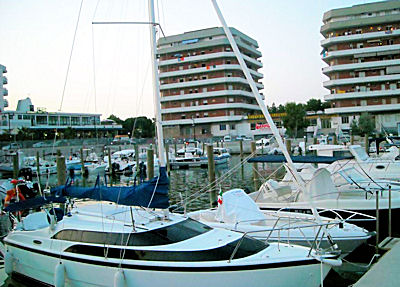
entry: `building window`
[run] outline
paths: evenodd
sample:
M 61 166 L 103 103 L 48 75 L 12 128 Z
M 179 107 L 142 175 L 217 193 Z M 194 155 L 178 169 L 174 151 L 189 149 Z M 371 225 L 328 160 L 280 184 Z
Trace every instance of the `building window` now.
M 22 115 L 18 115 L 18 120 L 22 120 Z
M 203 88 L 202 91 L 204 93 L 208 92 L 207 91 L 207 88 Z
M 366 106 L 367 104 L 367 100 L 361 100 L 360 103 L 361 106 Z
M 357 43 L 357 47 L 358 49 L 363 48 L 363 43 Z
M 227 59 L 226 64 L 231 64 L 231 62 L 232 61 L 228 60 Z
M 204 63 L 201 64 L 202 67 L 206 67 L 206 64 Z
M 79 125 L 80 124 L 80 120 L 79 117 L 71 117 L 71 125 Z
M 186 119 L 186 115 L 184 114 L 182 114 L 181 117 L 181 119 Z
M 204 55 L 205 53 L 205 51 L 201 51 L 201 55 Z
M 46 125 L 47 123 L 47 116 L 36 116 L 36 124 L 40 125 L 42 124 Z
M 89 125 L 90 123 L 90 118 L 88 117 L 82 117 L 82 125 Z
M 207 100 L 203 100 L 203 105 L 207 105 L 208 103 L 208 101 Z
M 234 99 L 232 98 L 228 98 L 228 102 L 234 102 Z
M 212 40 L 214 38 L 211 36 L 210 35 L 209 40 Z
M 232 85 L 228 85 L 228 90 L 233 90 L 233 86 Z
M 256 128 L 256 123 L 251 123 L 250 125 L 250 129 L 253 130 L 257 129 Z
M 58 125 L 58 116 L 49 116 L 49 125 Z
M 398 103 L 397 98 L 391 98 L 391 104 L 397 104 Z
M 349 122 L 349 117 L 347 116 L 343 116 L 341 117 L 342 123 L 343 124 L 348 124 Z
M 235 125 L 233 123 L 230 127 L 231 130 L 235 130 Z
M 202 115 L 205 117 L 208 117 L 208 112 L 206 112 Z
M 202 80 L 206 80 L 207 78 L 207 76 L 202 76 L 201 78 Z
M 184 95 L 184 90 L 180 90 L 180 95 Z
M 60 119 L 60 125 L 70 125 L 70 117 L 66 116 L 61 116 Z
M 227 73 L 226 76 L 228 77 L 232 77 L 232 73 Z
M 180 78 L 179 81 L 180 82 L 184 82 L 184 78 Z
M 220 130 L 226 130 L 226 125 L 224 124 L 220 124 Z

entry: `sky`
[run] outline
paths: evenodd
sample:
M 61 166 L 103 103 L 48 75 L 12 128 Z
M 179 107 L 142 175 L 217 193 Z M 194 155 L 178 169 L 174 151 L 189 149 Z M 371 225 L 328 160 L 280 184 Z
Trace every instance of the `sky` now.
M 35 107 L 44 107 L 48 111 L 82 112 L 101 113 L 104 119 L 112 113 L 122 118 L 141 116 L 154 117 L 151 75 L 149 29 L 147 25 L 93 25 L 92 21 L 148 21 L 147 0 L 83 0 L 75 41 L 73 41 L 81 0 L 0 0 L 0 64 L 7 66 L 9 109 L 14 109 L 19 99 L 30 97 Z M 264 67 L 259 71 L 265 75 L 263 80 L 266 105 L 290 102 L 305 102 L 311 98 L 322 99 L 328 92 L 321 84 L 328 79 L 320 71 L 325 65 L 320 57 L 322 36 L 319 32 L 323 14 L 327 10 L 378 1 L 336 0 L 219 0 L 218 3 L 229 26 L 234 27 L 258 41 Z M 220 25 L 210 0 L 155 0 L 157 19 L 167 36 Z M 73 44 L 71 62 L 67 78 L 67 68 Z

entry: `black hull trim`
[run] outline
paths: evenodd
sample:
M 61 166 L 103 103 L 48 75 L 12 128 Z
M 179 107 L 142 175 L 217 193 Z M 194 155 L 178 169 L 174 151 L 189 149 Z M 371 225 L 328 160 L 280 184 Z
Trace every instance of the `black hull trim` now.
M 81 258 L 65 255 L 56 254 L 28 247 L 18 245 L 13 243 L 5 242 L 6 245 L 16 248 L 46 256 L 52 257 L 65 260 L 94 265 L 128 269 L 146 270 L 155 271 L 187 272 L 210 272 L 233 271 L 242 271 L 253 270 L 270 269 L 286 267 L 305 266 L 303 265 L 321 264 L 318 260 L 310 257 L 310 260 L 305 260 L 285 262 L 252 265 L 230 266 L 218 266 L 196 267 L 168 266 L 155 266 L 127 264 L 122 264 L 92 259 Z
M 44 287 L 52 287 L 55 286 L 44 282 L 43 282 L 31 277 L 25 275 L 17 272 L 13 272 L 11 276 L 12 279 L 18 282 L 20 282 L 27 286 Z M 10 286 L 12 286 L 11 284 Z

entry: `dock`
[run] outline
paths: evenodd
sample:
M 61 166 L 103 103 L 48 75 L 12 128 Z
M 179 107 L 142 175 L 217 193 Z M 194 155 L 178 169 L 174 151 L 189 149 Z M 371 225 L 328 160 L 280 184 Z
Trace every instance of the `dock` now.
M 385 254 L 380 258 L 378 262 L 373 265 L 368 272 L 363 275 L 352 287 L 392 287 L 399 286 L 400 278 L 400 273 L 398 268 L 398 264 L 400 261 L 400 238 L 395 238 L 387 237 L 379 246 L 381 250 L 387 250 Z

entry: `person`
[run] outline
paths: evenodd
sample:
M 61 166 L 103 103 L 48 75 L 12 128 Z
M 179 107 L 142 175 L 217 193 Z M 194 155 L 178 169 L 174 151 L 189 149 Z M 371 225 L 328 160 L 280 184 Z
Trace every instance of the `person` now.
M 14 179 L 10 181 L 13 184 L 13 188 L 9 190 L 6 192 L 6 196 L 4 202 L 4 207 L 6 207 L 11 203 L 18 200 L 18 201 L 22 201 L 26 199 L 22 193 L 17 186 L 17 185 L 21 181 Z M 17 188 L 18 188 L 18 192 L 17 193 Z
M 143 161 L 142 160 L 139 164 L 139 183 L 145 182 L 143 181 L 145 180 L 147 176 L 147 172 L 146 167 Z

